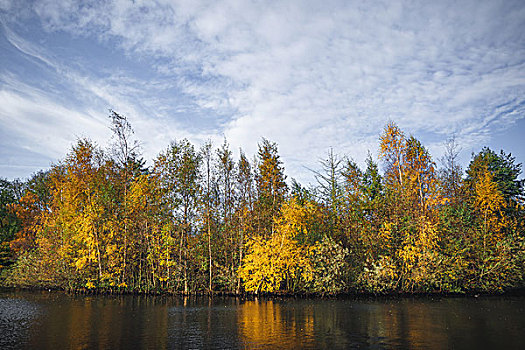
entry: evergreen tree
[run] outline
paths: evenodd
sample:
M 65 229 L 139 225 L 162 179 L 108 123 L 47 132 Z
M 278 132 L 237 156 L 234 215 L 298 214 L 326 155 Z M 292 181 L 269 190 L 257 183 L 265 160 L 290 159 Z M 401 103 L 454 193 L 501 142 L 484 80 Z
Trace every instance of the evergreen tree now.
M 285 180 L 284 169 L 278 153 L 277 144 L 269 141 L 263 138 L 262 142 L 259 144 L 258 157 L 258 164 L 256 176 L 257 192 L 258 197 L 256 201 L 258 225 L 258 232 L 266 237 L 273 235 L 275 227 L 274 222 L 279 213 L 280 207 L 284 200 L 287 190 L 287 186 Z

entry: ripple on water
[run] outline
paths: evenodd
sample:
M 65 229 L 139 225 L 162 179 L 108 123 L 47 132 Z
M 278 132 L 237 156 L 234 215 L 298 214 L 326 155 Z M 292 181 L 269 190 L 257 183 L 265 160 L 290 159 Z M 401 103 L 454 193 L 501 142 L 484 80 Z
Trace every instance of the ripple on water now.
M 28 331 L 32 322 L 39 315 L 39 309 L 37 305 L 31 302 L 25 300 L 6 298 L 0 298 L 0 349 L 7 349 L 18 348 L 27 341 Z

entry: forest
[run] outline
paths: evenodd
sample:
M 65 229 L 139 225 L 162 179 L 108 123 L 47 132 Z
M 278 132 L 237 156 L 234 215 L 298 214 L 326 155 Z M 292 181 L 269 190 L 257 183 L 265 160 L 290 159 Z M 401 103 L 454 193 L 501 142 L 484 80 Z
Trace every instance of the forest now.
M 433 160 L 427 148 L 414 136 L 405 134 L 393 121 L 386 124 L 378 141 L 378 160 L 368 154 L 365 167 L 361 168 L 352 159 L 329 150 L 315 173 L 316 184 L 306 186 L 286 177 L 276 143 L 263 138 L 258 144 L 258 153 L 250 160 L 242 150 L 236 160 L 226 139 L 218 148 L 207 142 L 200 148 L 185 139 L 171 142 L 147 168 L 127 117 L 110 110 L 109 121 L 113 135 L 111 144 L 104 149 L 88 139 L 79 139 L 63 159 L 46 171 L 40 171 L 26 181 L 0 179 L 0 283 L 4 286 L 51 288 L 78 291 L 197 293 L 281 293 L 330 295 L 344 293 L 495 293 L 525 287 L 525 200 L 521 167 L 510 154 L 485 147 L 472 157 L 467 168 L 463 170 L 458 161 L 459 145 L 453 138 L 446 142 L 446 152 L 440 160 Z

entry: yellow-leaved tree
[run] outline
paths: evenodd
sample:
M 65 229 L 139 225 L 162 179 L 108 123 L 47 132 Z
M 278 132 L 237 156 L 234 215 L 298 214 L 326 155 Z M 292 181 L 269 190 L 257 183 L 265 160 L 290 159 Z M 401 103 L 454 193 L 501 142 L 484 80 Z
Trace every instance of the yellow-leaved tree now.
M 116 249 L 112 249 L 115 235 L 114 215 L 110 209 L 113 195 L 108 189 L 107 181 L 109 169 L 102 153 L 95 145 L 88 140 L 79 140 L 63 163 L 59 166 L 54 167 L 51 176 L 51 189 L 53 199 L 50 208 L 50 212 L 46 220 L 46 229 L 38 237 L 37 241 L 43 260 L 57 258 L 72 269 L 78 281 L 87 280 L 86 287 L 94 287 L 93 281 L 111 280 L 119 273 L 108 268 L 109 262 L 116 258 Z M 56 251 L 56 255 L 50 253 Z M 54 263 L 46 265 L 54 266 Z
M 487 243 L 486 240 L 489 233 L 493 239 L 498 239 L 501 231 L 505 224 L 502 218 L 502 211 L 506 206 L 504 198 L 500 191 L 499 191 L 491 173 L 488 169 L 485 169 L 483 173 L 475 184 L 475 190 L 476 194 L 474 202 L 476 208 L 481 215 L 483 221 L 484 247 L 485 249 Z
M 138 280 L 148 288 L 156 288 L 159 283 L 163 284 L 166 286 L 170 283 L 169 279 L 175 265 L 172 252 L 176 246 L 175 239 L 169 234 L 169 230 L 159 216 L 161 209 L 161 195 L 158 184 L 159 178 L 154 174 L 143 174 L 135 177 L 129 188 L 128 208 L 130 217 L 134 218 L 130 228 L 133 233 L 131 236 L 133 239 L 130 249 L 130 265 L 134 270 L 138 270 Z
M 281 214 L 275 221 L 276 230 L 272 236 L 267 239 L 261 236 L 254 236 L 246 244 L 247 253 L 244 257 L 243 263 L 238 272 L 240 277 L 243 281 L 245 290 L 249 292 L 273 292 L 284 289 L 292 290 L 302 281 L 309 282 L 312 278 L 312 267 L 308 257 L 308 248 L 298 243 L 294 238 L 299 234 L 306 234 L 308 207 L 299 205 L 292 197 L 282 204 Z
M 476 270 L 476 278 L 482 287 L 488 289 L 500 289 L 512 280 L 515 275 L 513 261 L 512 237 L 506 234 L 507 226 L 511 226 L 509 221 L 506 217 L 503 212 L 506 206 L 505 200 L 497 185 L 491 172 L 486 167 L 478 178 L 474 186 L 475 190 L 474 206 L 479 216 L 481 228 L 481 246 L 477 257 Z
M 437 282 L 436 268 L 438 264 L 439 258 L 438 252 L 439 248 L 438 244 L 439 240 L 438 232 L 435 224 L 427 216 L 420 216 L 417 220 L 417 225 L 416 232 L 406 234 L 401 247 L 398 252 L 401 264 L 401 269 L 402 283 L 401 288 L 406 291 L 422 290 L 426 291 L 431 290 Z

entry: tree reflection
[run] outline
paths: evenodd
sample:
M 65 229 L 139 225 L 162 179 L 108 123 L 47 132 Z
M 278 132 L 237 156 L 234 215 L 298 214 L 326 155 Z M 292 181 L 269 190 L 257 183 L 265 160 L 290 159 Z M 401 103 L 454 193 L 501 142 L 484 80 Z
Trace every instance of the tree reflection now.
M 261 302 L 257 300 L 254 301 L 247 301 L 239 305 L 238 316 L 238 325 L 240 336 L 247 347 L 251 348 L 264 347 L 281 347 L 293 349 L 294 348 L 314 348 L 314 320 L 312 308 L 289 308 L 285 305 L 271 300 Z
M 124 296 L 112 297 L 89 296 L 75 297 L 61 295 L 54 303 L 52 307 L 47 308 L 45 316 L 35 325 L 30 342 L 30 348 L 49 349 L 59 349 L 63 348 L 76 349 L 101 348 L 151 348 L 162 349 L 167 348 L 167 332 L 168 326 L 167 305 L 151 298 L 136 298 Z
M 243 301 L 233 298 L 202 298 L 111 296 L 76 296 L 45 292 L 0 294 L 0 343 L 2 348 L 59 349 L 122 348 L 140 349 L 193 348 L 231 349 L 250 348 L 318 349 L 361 348 L 415 349 L 426 348 L 524 348 L 525 302 L 524 297 L 508 298 L 453 298 L 433 300 L 428 298 L 412 299 L 324 300 L 317 299 L 303 300 L 296 299 Z

